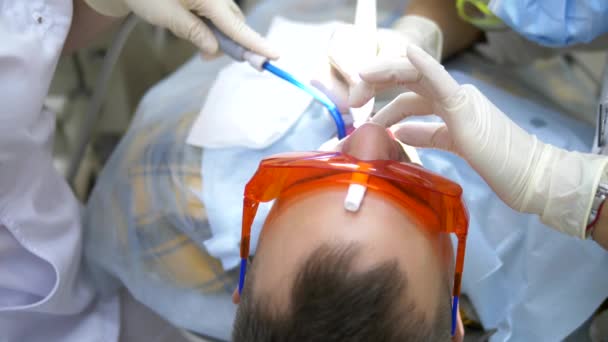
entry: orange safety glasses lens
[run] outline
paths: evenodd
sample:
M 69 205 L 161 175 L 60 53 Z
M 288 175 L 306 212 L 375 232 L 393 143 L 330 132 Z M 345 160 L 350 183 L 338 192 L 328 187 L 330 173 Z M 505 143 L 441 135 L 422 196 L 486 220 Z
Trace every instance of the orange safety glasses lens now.
M 283 193 L 298 185 L 315 180 L 326 179 L 333 183 L 353 184 L 358 183 L 363 179 L 366 187 L 381 192 L 408 207 L 415 203 L 431 210 L 439 221 L 439 232 L 454 233 L 458 239 L 453 287 L 452 324 L 452 335 L 455 331 L 456 318 L 464 261 L 468 228 L 468 213 L 462 197 L 462 188 L 457 184 L 417 165 L 388 160 L 361 161 L 351 156 L 335 152 L 299 152 L 274 155 L 261 161 L 256 172 L 245 187 L 243 208 L 241 242 L 240 249 L 241 265 L 239 285 L 239 294 L 243 289 L 249 253 L 251 228 L 260 202 L 268 202 L 277 198 Z M 362 174 L 368 177 L 353 177 L 353 174 Z

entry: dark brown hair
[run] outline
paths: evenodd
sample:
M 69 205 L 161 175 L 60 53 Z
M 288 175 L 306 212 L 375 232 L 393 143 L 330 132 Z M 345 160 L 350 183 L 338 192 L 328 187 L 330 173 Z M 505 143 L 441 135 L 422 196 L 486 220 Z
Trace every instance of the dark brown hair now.
M 360 249 L 357 245 L 338 247 L 325 245 L 316 249 L 304 263 L 291 288 L 289 306 L 283 310 L 274 310 L 268 295 L 254 295 L 251 285 L 255 276 L 255 266 L 248 277 L 238 310 L 233 332 L 233 341 L 242 342 L 264 342 L 317 341 L 321 342 L 346 341 L 352 342 L 387 341 L 450 341 L 450 305 L 449 292 L 440 295 L 440 306 L 432 323 L 417 308 L 413 300 L 407 297 L 408 278 L 400 269 L 397 260 L 385 262 L 363 272 L 354 272 L 352 263 L 359 253 Z

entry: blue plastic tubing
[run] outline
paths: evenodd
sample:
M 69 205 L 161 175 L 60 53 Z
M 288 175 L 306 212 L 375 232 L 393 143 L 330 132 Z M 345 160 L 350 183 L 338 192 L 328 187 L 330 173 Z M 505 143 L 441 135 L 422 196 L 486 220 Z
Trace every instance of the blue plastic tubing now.
M 290 74 L 269 62 L 267 60 L 263 65 L 264 69 L 282 79 L 303 90 L 313 97 L 316 100 L 326 107 L 333 119 L 336 125 L 338 138 L 341 139 L 346 136 L 346 131 L 344 122 L 342 116 L 337 107 L 326 95 L 317 89 L 309 85 L 304 84 L 296 79 Z

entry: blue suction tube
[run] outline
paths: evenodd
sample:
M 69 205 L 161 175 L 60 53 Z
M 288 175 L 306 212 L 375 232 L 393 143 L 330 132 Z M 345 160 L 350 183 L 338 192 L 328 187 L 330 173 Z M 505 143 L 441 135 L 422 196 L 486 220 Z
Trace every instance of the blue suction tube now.
M 342 116 L 337 107 L 325 94 L 312 86 L 304 84 L 296 79 L 290 74 L 278 67 L 267 61 L 265 61 L 262 67 L 269 72 L 303 90 L 312 96 L 316 100 L 326 107 L 333 119 L 337 128 L 337 134 L 339 139 L 343 139 L 346 135 L 346 131 L 344 122 Z
M 266 60 L 261 64 L 261 68 L 269 72 L 295 86 L 303 90 L 327 108 L 333 119 L 336 125 L 339 139 L 345 138 L 346 134 L 345 125 L 342 116 L 337 107 L 324 93 L 313 87 L 305 84 L 299 81 L 290 74 Z M 205 18 L 201 18 L 212 31 L 218 41 L 219 46 L 221 50 L 236 61 L 242 62 L 247 60 L 254 67 L 260 71 L 258 61 L 261 63 L 265 58 L 250 51 L 227 36 L 216 27 L 213 22 Z M 252 63 L 252 59 L 246 58 L 248 54 L 257 58 L 253 58 L 256 62 Z

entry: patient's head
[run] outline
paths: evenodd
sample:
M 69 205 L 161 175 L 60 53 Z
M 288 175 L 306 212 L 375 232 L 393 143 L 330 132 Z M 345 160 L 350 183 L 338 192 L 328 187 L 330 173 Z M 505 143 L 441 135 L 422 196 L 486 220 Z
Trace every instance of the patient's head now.
M 337 185 L 279 198 L 276 202 L 265 224 L 240 302 L 233 336 L 235 341 L 419 341 L 448 340 L 450 336 L 450 309 L 452 273 L 452 253 L 449 235 L 434 232 L 437 222 L 421 221 L 416 213 L 378 192 L 369 189 L 358 213 L 347 212 L 343 206 L 347 186 Z M 367 123 L 354 132 L 340 147 L 341 151 L 362 160 L 390 159 L 405 162 L 409 161 L 399 144 L 390 138 L 384 128 Z

